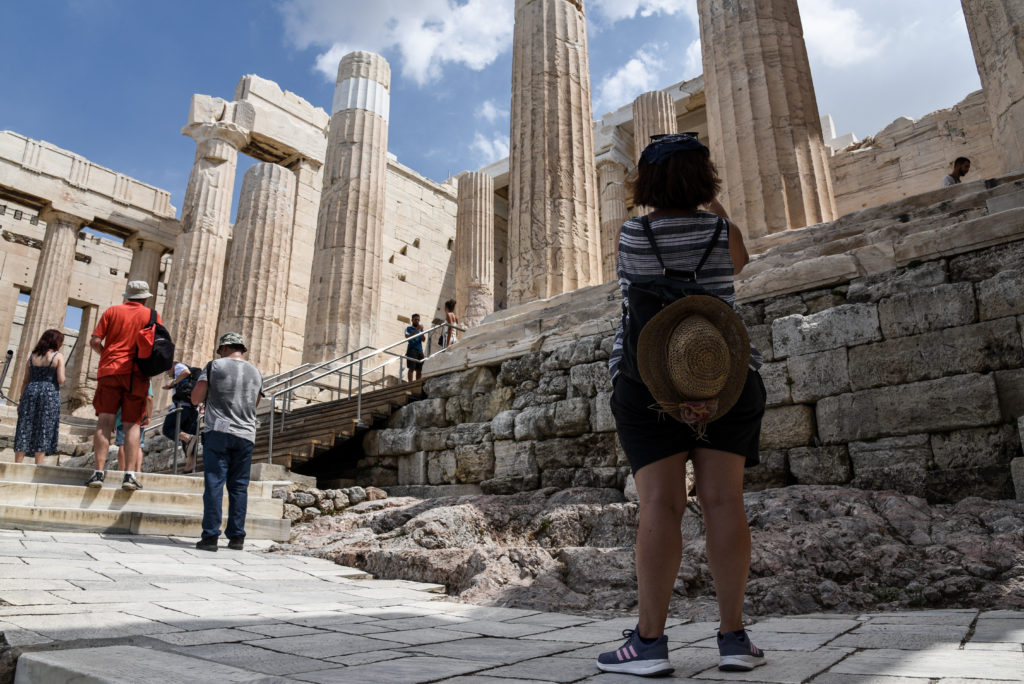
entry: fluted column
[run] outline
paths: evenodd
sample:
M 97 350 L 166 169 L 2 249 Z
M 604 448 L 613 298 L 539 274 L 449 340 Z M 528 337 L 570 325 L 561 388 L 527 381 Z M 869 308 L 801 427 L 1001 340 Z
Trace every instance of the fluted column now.
M 377 342 L 377 322 L 380 306 L 387 142 L 388 136 L 390 68 L 386 60 L 375 54 L 361 51 L 345 54 L 339 65 L 328 138 L 307 315 L 303 359 L 310 362 L 326 360 Z
M 661 134 L 671 134 L 677 132 L 677 122 L 675 112 L 675 106 L 671 95 L 662 91 L 654 91 L 640 94 L 633 103 L 634 147 L 634 164 L 638 162 L 640 155 L 650 141 L 650 136 Z
M 621 227 L 628 217 L 626 201 L 625 181 L 626 167 L 615 160 L 606 158 L 597 161 L 598 184 L 600 195 L 602 274 L 603 283 L 617 279 L 617 256 L 619 235 Z
M 828 162 L 802 29 L 797 0 L 767 0 L 743 3 L 732 0 L 698 0 L 710 143 L 713 158 L 723 178 L 723 205 L 749 236 L 755 237 L 834 219 L 836 214 Z
M 144 240 L 134 236 L 125 241 L 124 245 L 132 250 L 132 259 L 127 278 L 128 281 L 143 280 L 147 282 L 155 298 L 158 289 L 161 263 L 161 259 L 168 249 L 163 245 L 151 240 Z M 151 306 L 155 304 L 155 299 L 149 302 Z
M 582 0 L 516 0 L 513 51 L 510 172 L 509 265 L 508 301 L 511 305 L 549 297 L 602 281 L 599 216 L 585 14 Z
M 88 377 L 94 363 L 95 354 L 90 345 L 91 334 L 99 320 L 99 311 L 97 306 L 83 306 L 77 341 L 71 354 L 66 360 L 66 382 L 61 388 L 61 397 L 63 401 L 70 403 L 72 408 L 89 404 L 92 398 L 87 386 Z
M 458 177 L 457 214 L 455 249 L 456 253 L 455 265 L 457 312 L 462 323 L 468 326 L 475 325 L 494 310 L 494 185 L 492 177 L 483 172 L 465 172 Z
M 242 183 L 237 216 L 229 252 L 227 281 L 232 285 L 224 290 L 218 334 L 238 331 L 246 341 L 249 360 L 266 374 L 274 374 L 280 371 L 286 301 L 294 212 L 295 174 L 283 167 L 272 163 L 259 163 L 247 170 Z
M 195 161 L 186 190 L 181 216 L 182 231 L 176 242 L 164 316 L 176 345 L 176 355 L 188 365 L 200 365 L 214 354 L 223 282 L 224 263 L 231 230 L 230 219 L 238 151 L 247 141 L 249 128 L 236 119 L 211 122 L 197 122 L 186 127 L 182 132 L 196 140 L 197 146 Z M 248 108 L 248 123 L 252 121 L 252 107 L 247 103 L 223 103 L 238 109 Z
M 47 223 L 39 259 L 37 263 L 23 327 L 13 369 L 11 389 L 14 397 L 19 395 L 28 359 L 33 348 L 45 330 L 53 328 L 62 331 L 64 328 L 78 233 L 87 220 L 64 212 L 51 209 L 40 211 L 40 219 Z
M 1019 0 L 961 0 L 982 86 L 993 127 L 995 147 L 1002 167 L 997 173 L 1006 173 L 1024 168 L 1024 77 L 1024 4 Z

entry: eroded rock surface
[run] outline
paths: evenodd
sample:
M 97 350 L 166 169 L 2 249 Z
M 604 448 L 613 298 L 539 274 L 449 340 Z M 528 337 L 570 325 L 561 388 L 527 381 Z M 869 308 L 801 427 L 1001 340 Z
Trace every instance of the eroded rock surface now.
M 752 615 L 940 607 L 1024 608 L 1024 503 L 968 498 L 954 505 L 931 505 L 919 498 L 890 491 L 869 491 L 823 486 L 795 486 L 746 494 L 746 505 L 754 542 L 746 611 Z M 323 557 L 368 571 L 380 578 L 397 578 L 445 584 L 452 596 L 475 603 L 596 614 L 634 609 L 636 600 L 633 554 L 637 508 L 616 490 L 579 488 L 561 491 L 551 488 L 511 495 L 481 495 L 423 500 L 405 497 L 363 502 L 338 515 L 293 526 L 293 540 L 275 550 Z M 698 502 L 692 502 L 683 522 L 684 558 L 675 588 L 672 615 L 708 618 L 717 615 L 703 537 L 704 530 Z

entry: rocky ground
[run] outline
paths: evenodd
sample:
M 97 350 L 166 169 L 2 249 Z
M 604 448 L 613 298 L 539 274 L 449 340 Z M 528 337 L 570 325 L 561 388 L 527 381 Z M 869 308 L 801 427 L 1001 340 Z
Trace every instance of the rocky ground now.
M 746 505 L 754 542 L 746 611 L 749 615 L 802 614 L 821 611 L 852 612 L 906 608 L 968 607 L 986 609 L 1024 609 L 1024 503 L 971 498 L 954 505 L 931 505 L 919 498 L 902 494 L 822 486 L 794 486 L 746 494 Z M 475 603 L 597 615 L 631 610 L 637 604 L 632 552 L 638 508 L 615 489 L 569 489 L 547 489 L 513 495 L 484 495 L 432 499 L 394 498 L 363 502 L 340 513 L 293 525 L 293 540 L 275 550 L 315 556 L 367 570 L 380 578 L 396 578 L 445 584 L 452 596 Z M 698 502 L 692 502 L 683 523 L 684 559 L 675 588 L 672 615 L 706 620 L 717 615 L 703 539 L 703 525 Z

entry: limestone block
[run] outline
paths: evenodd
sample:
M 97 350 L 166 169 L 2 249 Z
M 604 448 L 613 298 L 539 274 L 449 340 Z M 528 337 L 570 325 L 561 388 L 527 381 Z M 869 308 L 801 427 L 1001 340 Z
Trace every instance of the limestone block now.
M 776 359 L 802 354 L 806 354 L 863 344 L 881 339 L 876 305 L 868 304 L 854 304 L 841 306 L 809 316 L 794 315 L 774 320 L 772 324 L 772 336 Z
M 427 453 L 420 451 L 409 455 L 398 458 L 398 485 L 419 485 L 427 483 Z
M 636 502 L 639 500 L 639 496 L 636 487 L 634 474 L 630 473 L 627 477 L 623 492 L 626 499 L 631 502 Z
M 903 293 L 912 293 L 922 289 L 930 288 L 949 282 L 943 261 L 931 261 L 912 267 L 908 266 L 894 271 L 858 278 L 851 282 L 847 291 L 847 300 L 851 303 L 878 303 L 881 299 Z
M 534 442 L 516 442 L 509 440 L 494 441 L 494 475 L 492 479 L 481 482 L 481 487 L 485 493 L 504 494 L 534 489 L 540 486 L 540 474 L 534 454 Z
M 589 414 L 590 402 L 586 397 L 576 397 L 554 403 L 554 434 L 558 436 L 571 436 L 583 434 L 589 431 L 590 423 L 590 418 Z
M 427 452 L 443 450 L 447 448 L 448 438 L 451 428 L 442 429 L 434 428 L 419 429 L 418 444 L 419 449 Z M 372 433 L 368 433 L 366 438 L 369 438 Z
M 471 406 L 469 422 L 484 422 L 492 420 L 498 414 L 511 409 L 515 394 L 513 388 L 503 387 L 488 393 L 477 396 L 471 400 Z
M 791 382 L 788 372 L 787 363 L 784 361 L 776 363 L 766 363 L 761 366 L 759 373 L 764 383 L 767 395 L 766 406 L 777 406 L 792 403 L 790 386 Z
M 944 470 L 993 466 L 1005 467 L 1015 457 L 1020 453 L 1020 439 L 1015 425 L 1000 425 L 931 435 L 931 448 L 935 467 Z
M 747 330 L 751 345 L 760 351 L 764 361 L 769 362 L 774 360 L 774 354 L 771 337 L 771 326 L 767 324 L 759 325 L 748 325 Z
M 848 355 L 845 347 L 818 353 L 795 356 L 788 358 L 789 376 L 792 382 L 791 388 L 793 401 L 801 403 L 812 403 L 823 397 L 834 395 L 849 391 L 850 383 L 848 368 Z
M 788 455 L 789 470 L 799 484 L 820 485 L 833 485 L 844 484 L 850 480 L 852 471 L 847 446 L 827 447 L 801 447 L 789 450 Z
M 949 224 L 936 229 L 918 232 L 908 236 L 896 244 L 896 258 L 898 263 L 905 264 L 913 261 L 933 259 L 944 256 L 951 256 L 1018 239 L 1024 236 L 1024 208 L 1020 208 L 988 215 L 972 220 Z
M 579 468 L 573 473 L 570 486 L 575 487 L 623 489 L 625 481 L 628 474 L 628 469 L 616 467 L 595 467 L 593 468 Z
M 521 409 L 526 407 L 560 401 L 567 396 L 569 384 L 568 374 L 558 374 L 548 373 L 542 377 L 539 383 L 525 382 L 519 387 L 512 404 L 512 409 Z
M 612 392 L 600 392 L 596 396 L 592 401 L 590 412 L 591 431 L 596 433 L 605 432 L 612 432 L 616 430 L 616 423 L 612 414 L 610 404 Z
M 439 452 L 429 453 L 427 457 L 427 479 L 428 483 L 433 485 L 444 484 L 454 484 L 457 467 L 457 460 L 454 451 L 449 450 Z
M 805 315 L 809 313 L 807 305 L 803 298 L 798 294 L 785 296 L 777 297 L 764 302 L 764 321 L 770 322 L 776 319 L 796 314 Z
M 597 362 L 574 366 L 569 369 L 569 383 L 576 394 L 586 397 L 593 397 L 599 392 L 610 391 L 611 387 L 610 375 L 609 375 L 606 361 L 597 361 Z
M 392 414 L 388 421 L 388 428 L 431 427 L 442 427 L 446 426 L 445 417 L 445 400 L 441 398 L 432 398 L 413 402 L 399 408 Z
M 1001 412 L 1003 420 L 1010 423 L 1016 423 L 1017 417 L 1024 416 L 1024 369 L 1014 369 L 1010 370 L 998 371 L 994 373 Z
M 462 483 L 478 483 L 493 477 L 495 470 L 495 457 L 492 442 L 478 444 L 469 444 L 456 447 L 454 451 L 457 465 L 455 475 L 457 482 Z
M 977 293 L 979 318 L 983 321 L 1020 314 L 1024 314 L 1024 269 L 1015 269 L 1001 272 L 989 279 L 977 283 Z M 1024 211 L 1020 218 L 1024 222 Z
M 514 421 L 514 436 L 517 441 L 542 439 L 554 434 L 554 407 L 549 405 L 527 407 L 517 414 Z
M 465 423 L 457 425 L 447 431 L 446 447 L 451 448 L 466 445 L 480 444 L 494 441 L 490 431 L 490 422 L 484 422 L 482 423 Z
M 961 255 L 950 259 L 948 266 L 950 277 L 954 282 L 966 281 L 975 283 L 992 278 L 1004 271 L 1024 269 L 1024 242 L 1019 241 L 1000 245 L 991 248 Z
M 759 456 L 761 462 L 757 465 L 746 469 L 744 475 L 744 491 L 759 491 L 770 488 L 783 487 L 791 484 L 788 469 L 788 459 L 787 452 L 782 449 L 771 449 L 767 450 L 761 449 Z
M 760 446 L 761 450 L 783 449 L 811 444 L 815 436 L 814 409 L 806 405 L 792 405 L 766 409 L 761 426 Z
M 968 325 L 978 319 L 973 288 L 970 283 L 956 283 L 931 287 L 907 293 L 896 294 L 879 302 L 878 310 L 881 329 L 885 338 L 913 335 L 950 327 Z
M 423 391 L 429 398 L 446 398 L 456 396 L 469 392 L 475 382 L 480 369 L 472 369 L 465 371 L 445 374 L 431 377 L 424 380 Z
M 537 382 L 540 378 L 545 355 L 538 352 L 507 360 L 501 364 L 497 380 L 499 385 L 515 387 L 524 382 L 530 381 Z
M 514 438 L 515 419 L 519 412 L 515 410 L 506 410 L 496 415 L 491 422 L 491 431 L 494 436 L 495 440 L 509 440 Z
M 849 374 L 851 386 L 854 390 L 902 384 L 962 373 L 985 372 L 1024 365 L 1024 351 L 1013 317 L 907 337 L 899 337 L 875 344 L 859 346 L 849 350 Z
M 536 441 L 533 449 L 538 467 L 543 471 L 565 468 L 569 469 L 619 466 L 617 448 L 618 443 L 616 435 L 612 433 L 595 434 L 574 438 L 559 438 Z
M 1011 465 L 1011 473 L 1015 491 L 1015 500 L 1024 502 L 1024 457 L 1013 458 Z
M 418 431 L 415 427 L 410 428 L 377 430 L 368 432 L 364 438 L 363 451 L 368 456 L 395 456 L 414 453 L 417 449 Z
M 748 277 L 742 277 L 736 281 L 737 299 L 741 301 L 780 295 L 845 283 L 860 275 L 857 260 L 848 255 L 828 255 L 777 266 Z
M 853 475 L 851 487 L 874 490 L 892 489 L 922 497 L 926 495 L 926 476 L 931 458 L 930 438 L 926 433 L 899 437 L 884 438 L 869 442 L 852 441 L 848 446 Z
M 990 375 L 970 374 L 877 389 L 865 390 L 822 399 L 816 405 L 818 435 L 825 444 L 831 444 L 926 432 L 938 432 L 996 424 L 1001 420 L 994 378 Z

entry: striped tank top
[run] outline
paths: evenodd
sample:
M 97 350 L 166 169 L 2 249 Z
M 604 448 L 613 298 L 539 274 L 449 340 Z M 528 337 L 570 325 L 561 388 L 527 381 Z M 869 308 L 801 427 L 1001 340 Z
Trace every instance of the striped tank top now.
M 651 218 L 650 224 L 666 267 L 681 270 L 695 269 L 713 237 L 719 216 L 699 210 L 696 214 Z M 623 299 L 622 316 L 616 334 L 608 366 L 612 381 L 617 377 L 623 354 L 623 336 L 624 322 L 628 315 L 627 289 L 636 280 L 643 280 L 661 275 L 662 267 L 644 232 L 640 217 L 635 217 L 626 221 L 621 228 L 618 251 L 618 277 Z M 698 275 L 697 282 L 708 294 L 718 297 L 735 309 L 734 273 L 729 247 L 729 230 L 723 229 L 716 244 Z M 750 369 L 758 370 L 764 361 L 759 351 L 751 345 Z

